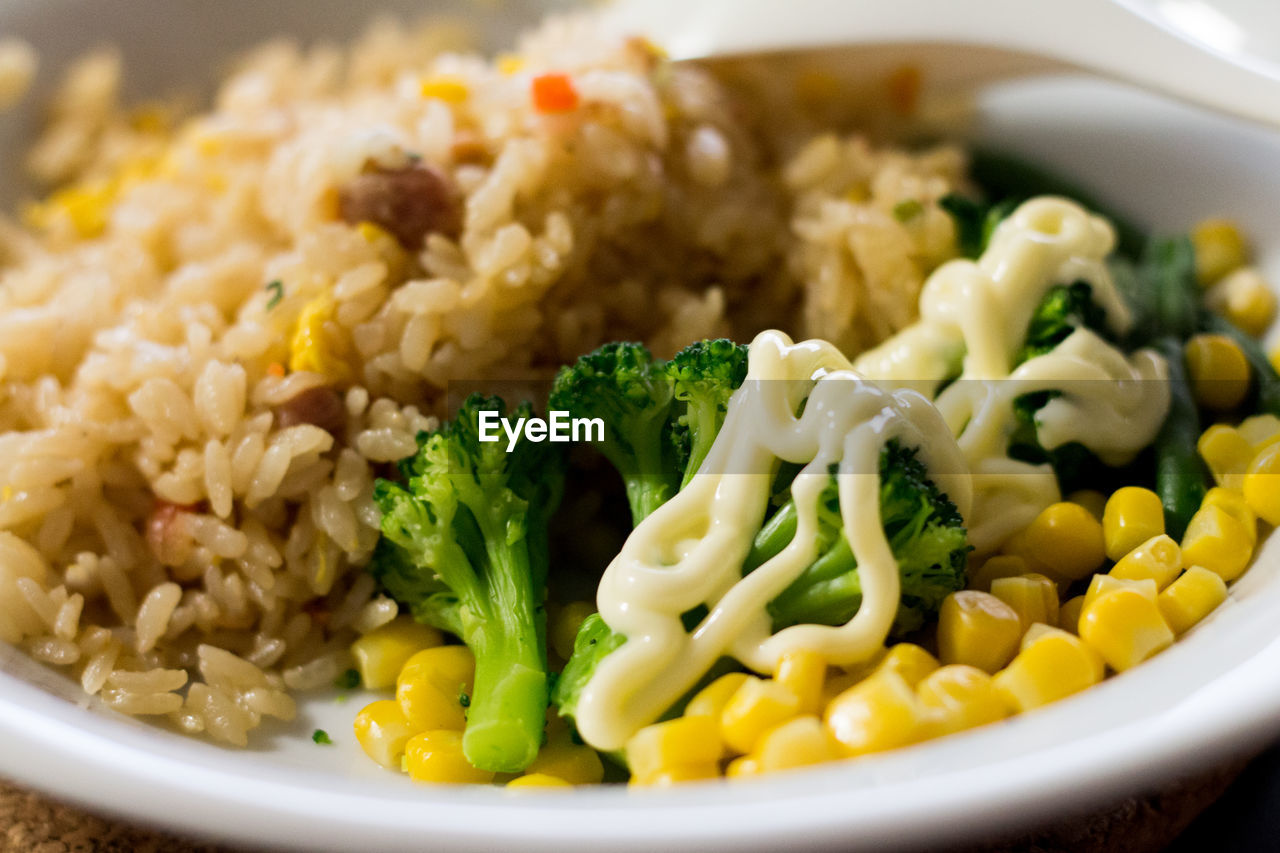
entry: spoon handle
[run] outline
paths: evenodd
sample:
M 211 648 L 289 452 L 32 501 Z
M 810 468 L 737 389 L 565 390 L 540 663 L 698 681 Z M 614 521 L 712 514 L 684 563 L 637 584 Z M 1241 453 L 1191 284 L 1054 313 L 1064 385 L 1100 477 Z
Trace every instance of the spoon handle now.
M 1052 60 L 1065 66 L 1106 75 L 1213 109 L 1280 126 L 1280 80 L 1273 68 L 1242 53 L 1213 52 L 1113 0 L 976 0 L 967 3 L 954 0 L 699 0 L 616 0 L 610 10 L 615 27 L 623 31 L 643 34 L 665 47 L 673 59 L 711 59 L 752 54 L 891 44 L 957 44 L 995 48 Z

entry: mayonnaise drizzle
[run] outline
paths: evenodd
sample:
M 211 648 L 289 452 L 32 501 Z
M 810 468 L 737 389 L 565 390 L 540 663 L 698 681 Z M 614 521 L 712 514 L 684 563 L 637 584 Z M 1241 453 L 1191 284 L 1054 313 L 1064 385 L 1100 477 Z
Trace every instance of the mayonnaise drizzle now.
M 1008 442 L 1017 424 L 1013 401 L 1025 393 L 1050 389 L 1061 393 L 1038 413 L 1038 436 L 1047 449 L 1078 440 L 1109 464 L 1124 464 L 1154 439 L 1168 409 L 1167 364 L 1149 349 L 1126 355 L 1091 331 L 1080 329 L 1052 351 L 1013 367 L 1034 310 L 1052 286 L 1086 280 L 1113 333 L 1124 333 L 1132 318 L 1104 262 L 1116 240 L 1108 222 L 1067 199 L 1043 197 L 1027 201 L 999 225 L 979 261 L 953 260 L 934 271 L 921 293 L 921 320 L 855 361 L 856 370 L 881 384 L 918 389 L 931 396 L 956 435 L 973 476 L 974 510 L 968 521 L 970 541 L 979 552 L 990 551 L 1061 495 L 1051 468 L 1008 458 Z M 959 379 L 937 394 L 941 382 L 959 373 Z
M 602 617 L 626 642 L 602 661 L 579 697 L 576 722 L 583 737 L 598 749 L 620 749 L 633 732 L 658 718 L 722 656 L 731 656 L 758 672 L 773 672 L 782 654 L 811 649 L 835 665 L 862 662 L 883 645 L 900 603 L 898 570 L 879 516 L 879 455 L 886 442 L 896 438 L 919 451 L 931 477 L 961 510 L 977 550 L 991 550 L 1060 496 L 1052 469 L 1011 459 L 1006 452 L 1016 421 L 1013 402 L 1024 393 L 1046 390 L 1061 392 L 1039 412 L 1039 439 L 1048 449 L 1078 440 L 1111 464 L 1123 463 L 1152 441 L 1168 408 L 1168 388 L 1164 360 L 1148 350 L 1127 356 L 1091 331 L 1080 329 L 1050 352 L 1013 367 L 1031 316 L 1053 284 L 1088 281 L 1112 331 L 1122 334 L 1132 321 L 1103 261 L 1115 244 L 1111 225 L 1068 200 L 1048 197 L 1027 201 L 1000 225 L 979 261 L 952 261 L 934 272 L 921 293 L 921 320 L 851 364 L 831 345 L 818 340 L 794 344 L 780 332 L 764 332 L 751 343 L 747 381 L 730 399 L 725 423 L 701 469 L 687 487 L 638 525 L 604 574 L 596 600 Z M 864 598 L 855 616 L 843 626 L 795 625 L 773 634 L 767 607 L 816 557 L 817 500 L 835 462 L 844 532 L 856 559 Z M 799 513 L 796 534 L 787 548 L 744 578 L 740 570 L 766 512 L 772 477 L 779 459 L 805 465 L 791 487 Z M 703 604 L 711 611 L 691 633 L 684 631 L 681 615 Z M 803 415 L 794 413 L 807 396 Z
M 579 699 L 576 721 L 583 738 L 600 749 L 617 749 L 639 728 L 655 719 L 696 683 L 719 657 L 729 655 L 757 671 L 772 672 L 783 653 L 800 649 L 814 650 L 834 664 L 861 661 L 882 646 L 899 606 L 898 566 L 884 534 L 879 514 L 879 457 L 885 443 L 895 438 L 918 450 L 926 467 L 963 513 L 969 509 L 969 484 L 964 461 L 945 421 L 923 396 L 911 390 L 885 390 L 861 378 L 834 346 L 817 340 L 794 344 L 781 332 L 764 332 L 751 344 L 747 379 L 730 400 L 725 423 L 701 469 L 688 486 L 641 523 L 606 570 L 596 600 L 606 624 L 627 638 L 624 645 L 603 660 Z M 796 625 L 773 634 L 767 607 L 816 557 L 818 499 L 835 463 L 843 526 L 857 564 L 864 597 L 856 615 L 844 626 Z M 783 551 L 743 578 L 741 569 L 766 510 L 774 471 L 779 459 L 805 465 L 791 486 L 799 514 L 796 535 Z M 704 603 L 711 611 L 691 633 L 685 632 L 680 615 Z M 803 415 L 794 414 L 806 397 Z

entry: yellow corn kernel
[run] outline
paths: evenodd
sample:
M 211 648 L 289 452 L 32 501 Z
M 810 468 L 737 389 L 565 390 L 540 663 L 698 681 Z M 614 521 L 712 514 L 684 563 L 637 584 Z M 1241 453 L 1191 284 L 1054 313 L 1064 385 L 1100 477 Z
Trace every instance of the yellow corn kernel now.
M 1241 421 L 1237 428 L 1240 434 L 1251 446 L 1255 454 L 1261 451 L 1272 444 L 1280 442 L 1280 418 L 1270 413 L 1250 416 Z
M 1000 554 L 988 558 L 977 571 L 972 574 L 968 584 L 968 588 L 989 593 L 992 582 L 999 578 L 1014 577 L 1030 573 L 1031 569 L 1023 558 L 1017 556 L 1005 554 Z
M 1273 444 L 1262 450 L 1250 464 L 1244 477 L 1243 494 L 1249 506 L 1257 516 L 1273 526 L 1280 526 L 1280 443 Z M 1196 563 L 1200 560 L 1188 560 Z M 1224 576 L 1224 580 L 1232 579 Z
M 1034 571 L 1069 580 L 1075 580 L 1086 576 L 1097 568 L 1105 559 L 1105 546 L 1102 525 L 1088 510 L 1079 505 L 1067 502 L 1057 502 L 1046 508 L 1023 530 L 1013 536 L 1004 546 L 1003 552 L 1023 557 Z
M 369 689 L 381 689 L 392 686 L 405 662 L 418 651 L 440 645 L 444 641 L 441 632 L 434 628 L 417 622 L 408 616 L 400 616 L 391 622 L 364 635 L 353 642 L 350 648 L 363 686 Z
M 651 775 L 642 777 L 633 775 L 630 781 L 630 785 L 641 786 L 665 787 L 684 782 L 708 780 L 718 778 L 720 774 L 718 762 L 700 762 L 692 764 L 682 764 L 663 768 Z
M 1245 524 L 1220 506 L 1202 504 L 1189 523 L 1182 542 L 1183 562 L 1187 565 L 1199 565 L 1218 573 L 1224 581 L 1230 582 L 1240 576 L 1249 563 L 1253 548 L 1249 532 Z M 1248 500 L 1248 477 L 1246 477 L 1246 500 Z M 1250 505 L 1256 512 L 1257 508 L 1250 500 Z
M 1062 603 L 1059 609 L 1058 627 L 1074 634 L 1078 633 L 1078 624 L 1085 600 L 1085 595 L 1077 595 Z
M 1157 597 L 1157 605 L 1166 622 L 1176 635 L 1181 635 L 1203 619 L 1226 600 L 1228 593 L 1225 583 L 1219 575 L 1202 567 L 1192 566 Z
M 1220 424 L 1209 427 L 1198 439 L 1197 446 L 1199 454 L 1209 468 L 1216 482 L 1221 486 L 1239 491 L 1243 489 L 1244 475 L 1255 453 L 1254 449 L 1248 440 L 1236 429 L 1230 426 Z
M 892 749 L 915 742 L 922 733 L 922 713 L 914 692 L 897 671 L 879 671 L 850 688 L 835 698 L 825 710 L 824 723 L 845 754 L 852 756 Z
M 865 659 L 857 663 L 842 667 L 831 667 L 823 689 L 821 705 L 825 707 L 837 696 L 855 684 L 865 679 L 873 673 L 888 654 L 888 649 L 882 646 Z
M 730 761 L 726 768 L 725 775 L 729 778 L 739 778 L 758 775 L 762 772 L 758 759 L 753 756 L 743 755 Z
M 445 784 L 485 784 L 493 782 L 494 772 L 473 767 L 462 752 L 462 732 L 451 730 L 432 730 L 422 732 L 409 739 L 404 751 L 406 771 L 412 780 L 419 782 Z
M 1241 493 L 1233 490 L 1221 487 L 1215 487 L 1208 490 L 1201 504 L 1216 506 L 1234 517 L 1243 524 L 1249 536 L 1251 546 L 1256 545 L 1258 532 L 1257 527 L 1257 516 Z
M 1216 218 L 1203 220 L 1192 229 L 1191 238 L 1194 250 L 1197 279 L 1202 286 L 1208 286 L 1248 262 L 1248 248 L 1236 223 L 1228 219 Z
M 964 665 L 947 665 L 929 674 L 917 687 L 916 692 L 926 720 L 926 726 L 930 737 L 940 736 L 1002 720 L 1008 715 L 1008 709 L 996 690 L 991 676 L 976 668 Z
M 826 679 L 827 667 L 825 659 L 817 653 L 809 650 L 798 650 L 785 653 L 778 664 L 775 681 L 791 691 L 798 698 L 800 711 L 804 713 L 817 713 L 821 706 L 822 690 Z
M 1105 593 L 1119 589 L 1133 589 L 1154 601 L 1158 594 L 1159 590 L 1154 580 L 1149 578 L 1137 579 L 1124 579 L 1105 574 L 1095 574 L 1092 579 L 1083 597 L 1082 608 L 1086 608 L 1099 596 Z
M 597 610 L 592 603 L 585 601 L 575 601 L 564 605 L 551 621 L 548 632 L 548 639 L 553 650 L 564 660 L 568 660 L 572 654 L 577 633 L 583 621 Z
M 510 788 L 554 788 L 573 787 L 572 783 L 560 778 L 542 773 L 527 773 L 509 781 L 505 787 Z
M 1126 580 L 1136 580 L 1151 579 L 1156 583 L 1157 589 L 1163 589 L 1175 579 L 1182 567 L 1182 559 L 1181 550 L 1176 542 L 1161 532 L 1142 543 L 1120 558 L 1110 572 L 1111 577 Z
M 877 671 L 891 670 L 897 673 L 914 689 L 925 676 L 939 668 L 940 664 L 938 660 L 921 646 L 911 643 L 897 643 L 890 648 L 877 667 Z
M 721 676 L 698 692 L 687 704 L 684 712 L 684 716 L 703 716 L 710 717 L 718 723 L 724 708 L 732 697 L 743 684 L 753 677 L 745 673 L 735 672 Z
M 1067 697 L 1101 681 L 1104 671 L 1102 660 L 1079 638 L 1065 631 L 1058 630 L 1043 633 L 1021 650 L 1009 665 L 993 677 L 995 687 L 1008 706 L 1018 712 L 1024 712 Z
M 846 690 L 867 677 L 868 673 L 860 670 L 852 672 L 844 670 L 833 670 L 824 683 L 820 704 L 821 707 L 826 707 L 837 696 Z
M 1056 584 L 1049 578 L 1040 574 L 1033 573 L 1013 578 L 1000 578 L 993 582 L 991 594 L 1008 604 L 1017 613 L 1023 633 L 1035 622 L 1056 624 L 1058 616 L 1059 600 Z
M 792 691 L 775 681 L 762 679 L 747 679 L 730 698 L 721 714 L 720 729 L 725 743 L 738 753 L 750 753 L 763 733 L 798 714 L 800 710 L 800 700 Z
M 759 771 L 768 772 L 828 762 L 843 757 L 838 745 L 816 715 L 805 714 L 785 722 L 766 733 L 760 740 L 752 755 L 757 760 Z
M 600 758 L 596 751 L 585 745 L 573 743 L 567 729 L 562 729 L 553 735 L 549 733 L 547 744 L 541 748 L 535 760 L 525 769 L 526 773 L 541 774 L 561 779 L 571 784 L 597 784 L 602 781 L 604 769 Z
M 937 630 L 937 641 L 941 662 L 945 664 L 966 664 L 993 674 L 1010 661 L 1016 653 L 1019 640 L 1023 632 L 1019 615 L 1010 605 L 990 593 L 967 590 L 953 593 L 945 599 L 940 609 Z
M 496 64 L 499 71 L 503 74 L 509 76 L 517 73 L 524 68 L 525 60 L 516 54 L 505 53 L 499 55 L 496 60 Z
M 1107 496 L 1101 492 L 1094 490 L 1083 489 L 1074 492 L 1067 496 L 1067 501 L 1082 506 L 1099 521 L 1103 520 Z
M 293 372 L 306 371 L 321 374 L 335 381 L 342 381 L 350 373 L 347 362 L 348 348 L 345 339 L 332 328 L 335 311 L 335 306 L 331 297 L 325 295 L 313 300 L 305 305 L 299 315 L 290 343 L 289 367 Z
M 396 680 L 396 699 L 407 720 L 419 731 L 434 729 L 464 730 L 466 721 L 465 712 L 473 686 L 475 665 L 472 653 L 464 646 L 440 646 L 421 651 L 413 655 L 405 664 Z
M 47 229 L 60 218 L 65 217 L 79 237 L 87 239 L 99 236 L 104 231 L 110 216 L 110 207 L 117 195 L 117 187 L 114 181 L 99 181 L 76 184 L 54 192 L 44 202 L 26 207 L 23 217 L 27 225 L 32 228 Z
M 1236 428 L 1242 438 L 1250 444 L 1255 453 L 1259 452 L 1267 447 L 1280 441 L 1280 417 L 1269 413 L 1251 415 L 1241 420 Z
M 1118 561 L 1140 544 L 1165 532 L 1163 507 L 1160 497 L 1150 489 L 1138 487 L 1123 487 L 1112 494 L 1107 501 L 1102 518 L 1107 559 Z
M 678 718 L 646 726 L 634 734 L 626 743 L 626 757 L 633 776 L 647 779 L 662 771 L 685 765 L 700 765 L 717 762 L 722 754 L 722 744 L 714 719 L 704 716 Z
M 1232 410 L 1241 403 L 1248 391 L 1250 378 L 1249 364 L 1239 345 L 1229 336 L 1217 334 L 1198 334 L 1189 339 L 1184 348 L 1185 361 L 1193 395 L 1198 403 L 1209 408 L 1224 411 Z
M 469 97 L 469 89 L 465 81 L 460 77 L 442 74 L 423 79 L 420 84 L 420 92 L 423 98 L 442 100 L 447 103 L 456 104 L 461 103 Z
M 419 731 L 411 726 L 404 716 L 398 704 L 391 700 L 379 700 L 368 705 L 357 714 L 353 726 L 355 737 L 367 755 L 385 768 L 396 769 L 400 767 L 400 759 L 410 738 Z
M 376 250 L 379 257 L 387 266 L 390 278 L 396 279 L 402 275 L 409 259 L 407 254 L 396 237 L 383 227 L 369 220 L 362 220 L 356 226 L 357 232 L 363 240 Z
M 1123 671 L 1133 667 L 1172 644 L 1176 637 L 1165 621 L 1156 602 L 1134 590 L 1120 589 L 1100 595 L 1086 606 L 1081 615 L 1079 626 L 1080 637 L 1116 671 Z
M 1205 295 L 1206 308 L 1223 316 L 1247 334 L 1256 337 L 1262 336 L 1270 326 L 1276 314 L 1276 298 L 1269 284 L 1255 267 L 1243 267 L 1230 273 L 1210 288 Z
M 1032 624 L 1024 634 L 1019 645 L 1019 651 L 1023 650 L 1027 648 L 1043 636 L 1050 636 L 1059 631 L 1064 630 L 1046 623 L 1037 622 Z

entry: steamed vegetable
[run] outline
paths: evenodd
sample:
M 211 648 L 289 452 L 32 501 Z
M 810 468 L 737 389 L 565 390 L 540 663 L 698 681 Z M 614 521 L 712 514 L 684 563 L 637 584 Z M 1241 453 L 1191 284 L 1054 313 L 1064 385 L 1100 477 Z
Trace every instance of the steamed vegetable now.
M 929 479 L 915 452 L 892 441 L 881 454 L 880 517 L 898 564 L 903 593 L 893 632 L 900 634 L 916 629 L 935 616 L 947 595 L 964 586 L 968 547 L 965 528 L 956 507 Z M 774 631 L 800 623 L 838 625 L 848 621 L 857 611 L 863 598 L 855 559 L 843 531 L 834 473 L 820 500 L 819 555 L 768 607 Z M 602 660 L 622 645 L 626 638 L 612 630 L 597 613 L 581 625 L 573 653 L 557 683 L 552 698 L 563 716 L 573 717 L 579 695 Z M 745 575 L 782 551 L 795 535 L 797 524 L 795 503 L 788 499 L 760 528 L 742 570 Z
M 418 454 L 400 462 L 401 483 L 378 480 L 373 497 L 382 513 L 382 538 L 370 568 L 386 590 L 419 620 L 458 635 L 472 651 L 476 662 L 474 692 L 471 696 L 462 748 L 468 760 L 479 769 L 515 773 L 532 763 L 541 742 L 547 701 L 544 600 L 548 567 L 547 524 L 560 499 L 564 470 L 562 445 L 520 440 L 508 454 L 504 443 L 479 441 L 479 416 L 487 410 L 506 416 L 502 400 L 475 394 L 465 401 L 456 419 L 420 437 Z M 532 409 L 525 403 L 512 414 L 529 417 Z
M 1077 281 L 1069 285 L 1056 285 L 1049 289 L 1036 309 L 1029 323 L 1022 348 L 1016 360 L 1020 363 L 1053 350 L 1079 328 L 1086 328 L 1105 338 L 1110 338 L 1105 313 L 1092 298 L 1092 288 L 1088 282 Z
M 747 348 L 723 339 L 696 342 L 667 362 L 655 359 L 643 344 L 619 342 L 606 344 L 559 371 L 554 382 L 549 404 L 550 409 L 569 412 L 572 417 L 601 418 L 605 425 L 604 443 L 595 445 L 623 477 L 634 525 L 639 523 L 686 484 L 705 457 L 723 421 L 728 398 L 745 378 Z
M 944 597 L 964 586 L 968 548 L 964 524 L 954 504 L 931 482 L 915 451 L 890 441 L 880 456 L 880 520 L 899 566 L 902 596 L 894 629 L 898 635 L 916 629 L 936 615 Z M 768 606 L 776 630 L 799 623 L 844 624 L 858 611 L 862 595 L 856 562 L 843 531 L 836 478 L 833 474 L 821 497 L 819 519 L 819 557 Z M 768 520 L 756 538 L 743 570 L 747 573 L 779 553 L 794 537 L 796 526 L 795 502 L 788 501 Z
M 723 424 L 729 399 L 746 378 L 748 348 L 725 339 L 698 341 L 678 353 L 665 366 L 666 373 L 672 382 L 675 398 L 684 407 L 672 425 L 672 441 L 676 449 L 678 464 L 683 470 L 680 487 L 687 485 L 704 460 Z

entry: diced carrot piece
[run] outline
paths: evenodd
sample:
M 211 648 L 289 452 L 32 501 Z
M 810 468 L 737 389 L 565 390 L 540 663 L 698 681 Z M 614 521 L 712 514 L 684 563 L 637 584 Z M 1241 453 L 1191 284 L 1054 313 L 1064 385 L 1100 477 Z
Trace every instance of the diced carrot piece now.
M 560 73 L 551 73 L 534 77 L 531 84 L 534 106 L 541 113 L 561 113 L 570 112 L 578 107 L 579 97 L 571 79 L 568 75 Z

